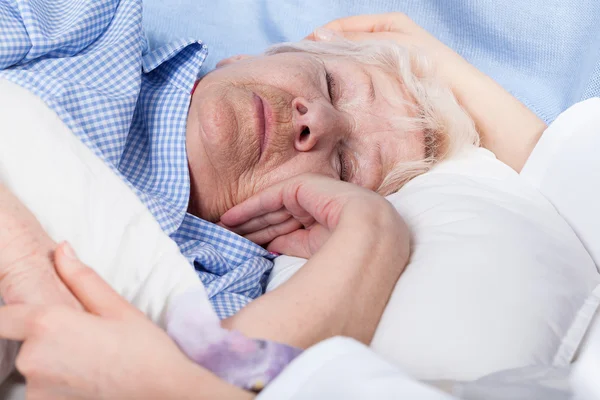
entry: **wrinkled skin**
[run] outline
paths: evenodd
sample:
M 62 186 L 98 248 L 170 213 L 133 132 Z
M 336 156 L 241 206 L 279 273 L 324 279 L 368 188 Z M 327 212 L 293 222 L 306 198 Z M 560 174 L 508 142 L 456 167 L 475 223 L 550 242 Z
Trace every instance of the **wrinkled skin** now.
M 276 55 L 253 57 L 236 57 L 223 61 L 218 68 L 200 80 L 192 99 L 187 125 L 187 150 L 192 181 L 190 212 L 210 221 L 217 221 L 224 212 L 264 189 L 293 176 L 309 172 L 344 180 L 375 191 L 397 162 L 422 159 L 424 153 L 421 133 L 400 132 L 392 127 L 391 117 L 406 115 L 410 112 L 401 83 L 377 67 L 364 65 L 344 57 L 320 57 L 304 53 L 282 53 Z M 326 72 L 330 75 L 329 85 Z

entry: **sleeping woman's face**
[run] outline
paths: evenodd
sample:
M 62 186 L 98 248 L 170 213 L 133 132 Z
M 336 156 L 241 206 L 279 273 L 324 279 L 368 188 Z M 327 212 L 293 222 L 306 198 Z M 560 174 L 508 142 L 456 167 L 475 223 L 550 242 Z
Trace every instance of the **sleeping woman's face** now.
M 344 57 L 320 57 L 305 53 L 282 53 L 274 55 L 227 60 L 200 81 L 193 95 L 188 117 L 186 142 L 192 186 L 190 212 L 210 221 L 217 221 L 224 212 L 265 188 L 298 174 L 312 172 L 351 182 L 373 190 L 377 189 L 385 177 L 399 161 L 422 160 L 424 153 L 422 134 L 406 134 L 395 129 L 390 119 L 409 113 L 401 83 L 377 67 L 365 65 Z

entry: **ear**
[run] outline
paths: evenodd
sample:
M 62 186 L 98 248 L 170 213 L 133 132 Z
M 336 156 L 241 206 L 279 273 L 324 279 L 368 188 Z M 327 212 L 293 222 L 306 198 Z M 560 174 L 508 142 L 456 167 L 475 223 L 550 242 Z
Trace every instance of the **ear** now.
M 218 68 L 244 60 L 250 58 L 254 57 L 250 55 L 236 55 L 231 57 L 222 60 L 217 63 L 216 67 Z

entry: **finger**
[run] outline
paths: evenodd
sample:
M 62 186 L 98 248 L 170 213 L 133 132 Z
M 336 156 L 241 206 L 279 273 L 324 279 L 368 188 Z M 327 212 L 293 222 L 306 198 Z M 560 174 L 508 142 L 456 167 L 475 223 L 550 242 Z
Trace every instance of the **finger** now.
M 42 387 L 38 388 L 33 386 L 28 382 L 26 389 L 26 400 L 56 400 L 60 397 L 50 397 L 49 392 Z M 63 396 L 63 400 L 66 398 Z
M 257 244 L 262 245 L 266 244 L 270 242 L 279 236 L 286 235 L 299 229 L 303 228 L 303 224 L 292 217 L 284 222 L 276 225 L 271 225 L 261 230 L 245 235 L 245 238 Z
M 277 211 L 259 216 L 241 225 L 231 227 L 223 226 L 226 228 L 240 235 L 245 235 L 259 231 L 269 226 L 281 224 L 291 218 L 289 211 L 284 208 L 282 208 Z
M 30 305 L 26 304 L 19 304 L 0 307 L 0 338 L 5 339 L 19 341 L 25 341 L 31 333 L 30 330 L 31 325 L 30 321 L 35 320 L 41 311 L 42 310 L 41 306 Z
M 389 41 L 393 41 L 400 44 L 407 45 L 414 45 L 414 39 L 407 35 L 395 32 L 380 32 L 376 33 L 354 32 L 347 32 L 340 33 L 340 36 L 348 40 L 353 41 L 367 41 L 371 40 L 383 41 L 387 40 Z
M 341 32 L 346 32 L 350 31 L 359 32 L 376 32 L 395 31 L 400 30 L 404 24 L 412 24 L 412 21 L 404 13 L 392 12 L 394 13 L 374 14 L 352 16 L 338 19 L 330 22 L 322 27 L 323 28 Z
M 271 242 L 267 247 L 267 251 L 298 257 L 309 258 L 311 254 L 308 231 L 303 229 L 302 230 L 298 230 L 287 235 L 278 237 Z
M 55 261 L 57 272 L 65 284 L 84 307 L 89 312 L 97 315 L 122 319 L 142 316 L 141 312 L 133 307 L 122 297 L 109 286 L 97 273 L 77 259 L 72 247 L 68 243 L 62 242 L 55 252 Z
M 336 37 L 339 38 L 357 42 L 364 41 L 373 41 L 375 40 L 380 41 L 384 40 L 396 42 L 401 45 L 412 47 L 415 45 L 414 38 L 406 34 L 395 32 L 358 32 L 352 31 L 338 32 L 333 36 L 321 33 L 321 29 L 318 29 L 310 35 L 306 39 L 317 41 L 324 41 L 335 40 Z
M 304 38 L 304 40 L 321 41 L 330 41 L 335 39 L 338 37 L 343 37 L 340 35 L 344 32 L 323 28 L 324 27 L 319 27 L 312 32 Z
M 266 214 L 275 212 L 282 208 L 283 204 L 281 194 L 277 192 L 278 184 L 258 194 L 253 196 L 225 212 L 221 217 L 220 222 L 224 225 L 230 227 L 239 226 Z M 269 194 L 267 198 L 263 198 L 265 194 Z
M 293 203 L 285 207 L 284 200 L 284 192 L 286 188 L 298 183 L 298 178 L 304 175 L 300 175 L 274 185 L 251 197 L 245 201 L 229 210 L 221 216 L 221 222 L 227 226 L 239 226 L 253 219 L 279 210 L 284 207 L 294 216 L 304 216 L 303 210 L 299 207 L 294 207 Z
M 335 226 L 344 202 L 341 199 L 351 193 L 355 194 L 361 191 L 365 194 L 373 195 L 372 192 L 358 186 L 317 174 L 302 174 L 284 181 L 265 190 L 231 209 L 221 217 L 221 221 L 230 226 L 235 226 L 244 223 L 253 218 L 285 207 L 295 219 L 306 225 L 313 220 L 327 227 Z

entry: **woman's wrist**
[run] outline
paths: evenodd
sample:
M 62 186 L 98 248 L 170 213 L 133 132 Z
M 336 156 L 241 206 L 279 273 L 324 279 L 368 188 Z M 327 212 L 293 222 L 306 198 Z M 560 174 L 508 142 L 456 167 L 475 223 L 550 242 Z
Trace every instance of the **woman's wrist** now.
M 374 193 L 377 198 L 354 201 L 344 207 L 337 226 L 332 235 L 323 246 L 289 281 L 254 301 L 224 323 L 227 328 L 238 330 L 251 337 L 267 339 L 303 348 L 307 348 L 327 338 L 339 335 L 352 337 L 365 343 L 370 342 L 387 301 L 397 280 L 407 263 L 409 251 L 408 233 L 403 221 L 391 204 Z

